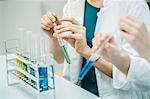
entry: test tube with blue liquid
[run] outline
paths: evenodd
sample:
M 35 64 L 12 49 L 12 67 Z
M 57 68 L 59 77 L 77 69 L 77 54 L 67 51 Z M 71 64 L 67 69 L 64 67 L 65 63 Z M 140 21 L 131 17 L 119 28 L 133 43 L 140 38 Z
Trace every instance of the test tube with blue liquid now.
M 79 79 L 78 83 L 82 80 L 91 68 L 94 64 L 96 61 L 97 60 L 101 57 L 99 53 L 102 51 L 105 45 L 109 40 L 112 36 L 111 36 L 105 40 L 101 45 L 91 56 L 84 66 L 79 75 L 78 81 Z

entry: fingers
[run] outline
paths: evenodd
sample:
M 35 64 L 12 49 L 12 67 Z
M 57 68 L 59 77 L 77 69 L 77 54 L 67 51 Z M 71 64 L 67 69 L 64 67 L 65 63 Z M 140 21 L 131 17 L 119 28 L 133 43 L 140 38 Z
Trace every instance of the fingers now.
M 64 34 L 59 34 L 58 36 L 64 39 L 71 39 L 80 40 L 84 37 L 83 36 L 82 34 L 76 34 L 78 33 L 72 34 L 74 33 L 70 33 L 66 35 Z
M 84 34 L 86 30 L 85 29 L 83 26 L 80 26 L 69 23 L 67 23 L 65 24 L 59 25 L 54 27 L 55 33 L 54 32 L 55 35 L 60 34 L 64 32 L 68 32 L 79 33 L 83 33 Z
M 94 38 L 92 42 L 93 45 L 92 50 L 94 52 L 98 49 L 103 50 L 103 49 L 108 42 L 112 40 L 113 36 L 113 35 L 109 33 L 110 34 L 101 35 L 103 34 L 97 34 Z
M 120 22 L 123 23 L 128 24 L 130 26 L 135 28 L 138 27 L 138 22 L 136 22 L 136 20 L 129 16 L 125 16 L 127 17 L 121 17 Z
M 78 21 L 71 17 L 69 17 L 61 19 L 62 22 L 65 21 L 71 22 L 72 24 L 81 25 Z
M 41 19 L 41 24 L 40 25 L 42 29 L 46 30 L 50 30 L 50 28 L 47 22 L 42 18 Z
M 135 37 L 131 35 L 127 34 L 127 33 L 122 31 L 122 33 L 121 33 L 124 38 L 131 43 L 135 41 Z
M 136 29 L 131 25 L 124 21 L 121 21 L 120 23 L 120 27 L 121 31 L 124 31 L 129 34 L 135 33 Z
M 92 43 L 93 47 L 92 45 L 92 51 L 95 52 L 100 44 L 101 44 L 101 37 L 100 39 L 101 35 L 102 34 L 98 34 L 93 38 Z
M 53 23 L 56 21 L 56 14 L 55 14 L 51 12 L 47 12 L 46 15 Z
M 45 26 L 46 25 L 41 24 L 41 28 L 44 30 L 48 30 L 46 31 L 50 30 L 50 28 Z
M 49 27 L 50 28 L 54 27 L 53 26 L 53 23 L 51 19 L 47 17 L 49 16 L 45 15 L 44 14 L 43 19 L 46 23 L 45 25 Z
M 138 24 L 143 24 L 143 22 L 137 18 L 132 16 L 127 16 L 126 19 L 128 19 L 132 21 L 132 22 L 137 24 L 137 28 L 138 26 Z
M 55 16 L 56 17 L 57 17 L 56 14 L 55 14 L 51 12 L 47 12 L 46 14 L 41 17 L 41 25 L 40 23 L 41 28 L 45 30 L 49 30 L 54 27 L 54 23 L 56 20 Z
M 143 27 L 145 27 L 145 26 L 144 22 L 141 21 L 134 17 L 130 16 L 125 16 L 127 17 L 123 17 L 121 18 L 120 27 L 121 30 L 124 31 L 129 34 L 134 35 L 138 34 L 141 30 L 142 32 Z

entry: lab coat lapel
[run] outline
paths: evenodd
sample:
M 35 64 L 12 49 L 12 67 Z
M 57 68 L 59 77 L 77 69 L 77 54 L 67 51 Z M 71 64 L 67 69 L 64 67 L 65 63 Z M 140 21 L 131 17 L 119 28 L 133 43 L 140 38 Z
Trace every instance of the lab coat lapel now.
M 109 1 L 111 2 L 106 2 L 109 0 L 104 0 L 104 6 L 101 10 L 98 15 L 97 25 L 95 26 L 97 26 L 96 29 L 96 33 L 113 33 L 115 38 L 115 40 L 117 43 L 118 48 L 119 47 L 121 46 L 120 43 L 118 43 L 119 42 L 121 42 L 120 32 L 119 29 L 119 23 L 121 14 L 120 10 L 121 11 L 118 6 L 119 6 L 118 3 L 114 2 L 116 3 Z M 122 10 L 123 12 L 123 7 Z M 116 39 L 119 38 L 120 38 L 120 39 Z
M 70 12 L 72 17 L 73 17 L 79 22 L 81 22 L 79 23 L 83 25 L 84 17 L 84 12 L 85 4 L 85 0 L 77 0 L 71 4 L 70 7 L 70 8 L 72 12 Z

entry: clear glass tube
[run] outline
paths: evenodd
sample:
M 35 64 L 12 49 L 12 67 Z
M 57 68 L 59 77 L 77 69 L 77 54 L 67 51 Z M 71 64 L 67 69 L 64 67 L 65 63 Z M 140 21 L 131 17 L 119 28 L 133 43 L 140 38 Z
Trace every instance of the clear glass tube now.
M 71 64 L 71 60 L 68 53 L 67 48 L 64 43 L 63 39 L 58 37 L 57 38 L 58 41 L 62 51 L 66 60 L 68 64 Z
M 109 40 L 112 36 L 109 37 L 109 38 L 105 40 L 102 44 L 97 50 L 96 52 L 95 50 L 95 54 L 94 52 L 84 66 L 79 75 L 79 81 L 81 81 L 85 76 L 91 68 L 95 62 L 96 60 L 100 58 L 100 53 L 103 49 L 105 45 Z

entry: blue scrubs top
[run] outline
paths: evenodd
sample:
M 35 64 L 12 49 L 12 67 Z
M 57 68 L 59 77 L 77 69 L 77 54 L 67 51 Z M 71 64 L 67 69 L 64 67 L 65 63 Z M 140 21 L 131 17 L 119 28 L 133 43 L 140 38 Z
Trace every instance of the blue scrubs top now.
M 86 1 L 88 0 L 86 0 L 85 4 L 84 19 L 84 25 L 86 28 L 86 33 L 87 45 L 88 43 L 89 47 L 92 47 L 92 40 L 94 36 L 95 28 L 97 20 L 97 14 L 100 10 L 100 8 L 97 8 L 91 5 Z M 81 87 L 90 92 L 98 96 L 99 96 L 98 90 L 96 77 L 95 72 L 95 71 L 94 67 L 92 67 L 89 72 L 88 72 L 84 78 L 81 82 Z M 86 59 L 83 58 L 82 68 L 85 64 L 86 62 Z

